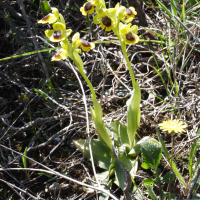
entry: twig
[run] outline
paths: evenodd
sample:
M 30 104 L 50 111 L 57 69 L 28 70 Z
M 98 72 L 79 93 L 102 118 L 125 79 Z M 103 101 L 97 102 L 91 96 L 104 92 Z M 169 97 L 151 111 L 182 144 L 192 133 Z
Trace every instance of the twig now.
M 23 190 L 20 188 L 2 179 L 0 179 L 0 181 L 4 182 L 5 183 L 18 194 L 21 198 L 21 199 L 25 200 L 24 196 L 23 198 L 22 195 L 21 195 L 14 189 L 17 189 L 26 194 L 35 199 L 39 199 L 38 198 L 32 195 L 25 190 Z M 8 169 L 6 169 L 0 168 L 0 171 L 10 170 Z
M 86 118 L 87 124 L 86 122 L 87 127 L 86 125 L 86 131 L 88 139 L 89 146 L 90 156 L 93 170 L 95 178 L 99 186 L 100 186 L 100 184 L 97 178 L 96 173 L 96 168 L 95 170 L 93 155 L 91 145 L 91 140 L 89 132 L 89 118 L 88 114 L 87 105 L 86 98 L 83 86 L 81 81 L 79 77 L 77 72 L 76 71 L 73 67 L 71 63 L 69 61 L 70 66 L 77 78 L 79 82 L 82 92 L 83 96 L 83 100 L 85 108 Z
M 33 159 L 26 156 L 12 149 L 0 144 L 1 147 L 14 152 L 15 153 L 24 157 L 34 162 L 40 166 L 48 170 L 39 169 L 27 168 L 11 168 L 3 169 L 5 168 L 0 168 L 0 171 L 11 170 L 28 170 L 44 172 L 50 174 L 58 176 L 62 178 L 73 182 L 83 186 L 85 187 L 92 188 L 92 189 L 100 191 L 106 194 L 115 200 L 119 200 L 119 199 L 108 191 L 101 187 L 97 187 L 89 185 L 84 183 L 71 178 L 56 171 L 55 171 L 48 167 L 38 162 Z
M 24 9 L 23 3 L 22 0 L 18 0 L 18 3 L 22 12 L 23 17 L 25 20 L 31 36 L 32 38 L 33 43 L 36 50 L 38 51 L 38 46 L 36 40 L 35 42 L 35 38 L 34 36 L 36 35 L 34 35 L 30 26 L 28 18 Z M 38 56 L 41 62 L 44 74 L 45 74 L 47 79 L 49 79 L 49 74 L 47 68 L 43 59 L 43 58 L 39 52 L 38 55 Z
M 175 19 L 188 31 L 188 33 L 192 35 L 196 42 L 200 43 L 200 41 L 188 28 L 182 23 L 178 17 L 174 16 Z

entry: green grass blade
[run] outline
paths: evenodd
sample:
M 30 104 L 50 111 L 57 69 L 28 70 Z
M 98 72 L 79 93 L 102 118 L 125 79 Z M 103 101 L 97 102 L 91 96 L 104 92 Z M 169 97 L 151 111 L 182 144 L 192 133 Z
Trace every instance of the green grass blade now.
M 173 17 L 173 15 L 165 5 L 158 0 L 155 0 L 160 6 L 164 11 L 166 11 L 167 14 L 171 17 Z
M 200 138 L 198 138 L 198 139 L 194 141 L 194 143 L 191 147 L 191 149 L 189 159 L 189 174 L 190 178 L 192 178 L 194 174 L 195 170 L 194 168 L 194 172 L 192 169 L 193 165 L 193 161 L 196 154 L 196 152 L 199 146 L 200 145 L 195 143 L 200 142 Z M 198 136 L 200 133 L 200 128 L 197 133 Z
M 56 47 L 54 48 L 50 48 L 36 51 L 25 53 L 13 56 L 0 59 L 0 62 L 3 61 L 7 60 L 21 57 L 34 54 L 43 52 L 59 49 L 63 47 Z

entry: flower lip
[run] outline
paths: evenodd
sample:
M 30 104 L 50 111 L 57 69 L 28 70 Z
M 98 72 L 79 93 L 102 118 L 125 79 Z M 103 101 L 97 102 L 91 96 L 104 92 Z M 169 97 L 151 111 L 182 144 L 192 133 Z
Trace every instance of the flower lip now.
M 87 2 L 84 7 L 84 9 L 86 12 L 92 9 L 93 5 L 91 2 Z
M 59 39 L 62 35 L 61 31 L 59 30 L 55 30 L 53 34 L 53 38 L 55 39 Z
M 126 35 L 126 39 L 130 41 L 134 41 L 136 39 L 135 35 L 131 32 L 128 32 Z
M 102 23 L 107 27 L 111 26 L 112 22 L 110 18 L 107 16 L 103 17 L 102 18 Z
M 41 21 L 47 21 L 48 19 L 49 18 L 50 18 L 52 14 L 50 13 L 41 19 L 43 20 Z
M 62 48 L 63 49 L 59 49 L 54 55 L 51 60 L 53 61 L 57 61 L 63 59 L 61 60 L 65 60 L 68 56 L 67 50 L 66 50 Z
M 57 51 L 59 52 L 56 52 L 54 56 L 57 58 L 57 57 L 61 57 L 60 56 L 61 51 Z
M 127 15 L 132 15 L 133 13 L 133 11 L 131 9 L 127 8 L 126 7 L 126 11 Z
M 85 47 L 91 47 L 91 45 L 88 41 L 84 40 L 81 40 L 81 44 Z

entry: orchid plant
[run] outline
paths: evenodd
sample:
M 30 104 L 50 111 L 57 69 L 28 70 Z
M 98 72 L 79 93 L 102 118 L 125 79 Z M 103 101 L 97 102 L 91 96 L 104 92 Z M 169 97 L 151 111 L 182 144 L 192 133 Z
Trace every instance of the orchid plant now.
M 94 89 L 90 81 L 84 73 L 83 66 L 84 68 L 83 62 L 80 56 L 81 50 L 78 48 L 81 46 L 83 51 L 89 51 L 95 48 L 95 44 L 81 39 L 79 33 L 75 33 L 72 38 L 72 43 L 69 42 L 68 38 L 72 32 L 71 28 L 67 30 L 64 18 L 59 12 L 57 8 L 51 8 L 52 12 L 37 22 L 40 23 L 47 23 L 52 24 L 52 30 L 46 30 L 45 35 L 53 42 L 60 42 L 61 48 L 51 59 L 52 61 L 63 60 L 70 58 L 78 68 L 81 74 L 87 83 L 91 91 L 91 95 L 94 108 L 90 107 L 91 114 L 98 134 L 98 139 L 91 139 L 92 155 L 88 145 L 84 139 L 75 140 L 74 142 L 77 148 L 79 148 L 86 158 L 93 158 L 95 164 L 101 168 L 105 169 L 105 172 L 97 175 L 96 177 L 107 183 L 111 180 L 113 181 L 109 183 L 116 183 L 123 191 L 127 184 L 127 177 L 122 172 L 123 169 L 129 172 L 132 182 L 134 182 L 134 177 L 137 171 L 138 165 L 138 160 L 137 158 L 142 149 L 143 144 L 151 143 L 155 145 L 149 145 L 150 147 L 155 146 L 160 152 L 161 146 L 155 139 L 148 137 L 143 138 L 142 140 L 138 141 L 136 137 L 136 132 L 140 122 L 140 109 L 141 93 L 139 84 L 136 80 L 126 51 L 126 44 L 134 44 L 139 42 L 139 38 L 137 34 L 138 30 L 137 26 L 131 24 L 132 21 L 137 13 L 133 7 L 127 8 L 118 4 L 113 8 L 106 8 L 105 0 L 91 0 L 86 2 L 80 10 L 84 16 L 96 13 L 93 19 L 94 24 L 100 24 L 101 28 L 107 31 L 113 31 L 120 43 L 125 60 L 131 76 L 133 90 L 132 91 L 131 97 L 127 102 L 127 124 L 118 121 L 116 122 L 112 122 L 109 127 L 103 122 L 103 112 L 101 107 L 97 100 Z M 155 155 L 152 162 L 156 161 Z

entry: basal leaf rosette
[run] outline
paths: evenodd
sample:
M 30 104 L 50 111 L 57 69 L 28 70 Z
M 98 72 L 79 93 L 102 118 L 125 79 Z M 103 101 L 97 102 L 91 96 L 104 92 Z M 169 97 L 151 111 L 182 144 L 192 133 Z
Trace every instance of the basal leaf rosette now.
M 83 51 L 90 51 L 90 50 L 95 48 L 95 44 L 93 43 L 91 43 L 85 40 L 81 39 L 80 38 L 80 34 L 78 31 L 72 38 L 72 45 L 75 50 L 79 53 L 78 48 L 80 45 Z
M 57 8 L 52 7 L 51 10 L 52 8 L 52 13 L 50 13 L 44 17 L 40 20 L 37 22 L 42 24 L 49 23 L 51 24 L 55 22 L 59 19 L 59 12 Z
M 116 10 L 115 8 L 110 8 L 108 9 L 101 9 L 94 18 L 93 21 L 95 24 L 99 24 L 100 23 L 101 28 L 104 29 L 106 30 L 104 31 L 110 31 L 114 29 L 115 28 L 115 24 Z
M 51 40 L 49 41 L 55 42 L 59 42 L 63 40 L 68 37 L 69 37 L 70 33 L 71 35 L 72 30 L 70 29 L 66 30 L 65 28 L 65 24 L 58 22 L 57 22 L 53 24 L 53 30 L 47 30 L 45 31 L 45 35 Z
M 127 25 L 120 23 L 119 26 L 119 32 L 122 38 L 122 40 L 124 40 L 126 44 L 134 44 L 139 42 L 139 37 L 137 36 L 138 28 L 136 25 L 131 26 L 131 23 L 130 23 Z

